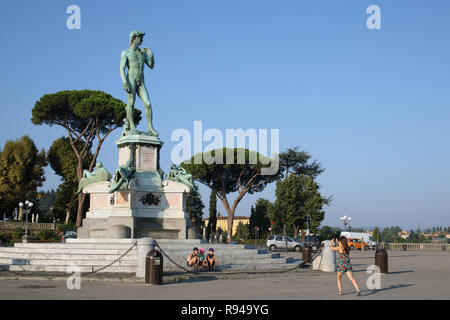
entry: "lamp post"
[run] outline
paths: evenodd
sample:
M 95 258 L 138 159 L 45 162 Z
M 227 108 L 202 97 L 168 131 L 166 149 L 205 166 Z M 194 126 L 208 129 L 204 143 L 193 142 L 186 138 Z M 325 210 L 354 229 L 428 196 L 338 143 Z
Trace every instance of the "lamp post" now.
M 341 217 L 340 219 L 344 225 L 345 231 L 347 231 L 347 227 L 350 223 L 351 221 L 351 217 L 343 216 L 345 217 Z
M 25 209 L 26 219 L 25 234 L 23 238 L 23 242 L 25 243 L 28 242 L 28 215 L 30 212 L 33 205 L 34 204 L 30 201 L 26 200 L 25 203 L 20 202 L 19 205 L 22 209 L 23 211 L 24 204 L 26 207 Z
M 309 214 L 308 213 L 306 217 L 307 225 L 307 235 L 311 234 L 310 233 L 311 219 L 311 215 Z

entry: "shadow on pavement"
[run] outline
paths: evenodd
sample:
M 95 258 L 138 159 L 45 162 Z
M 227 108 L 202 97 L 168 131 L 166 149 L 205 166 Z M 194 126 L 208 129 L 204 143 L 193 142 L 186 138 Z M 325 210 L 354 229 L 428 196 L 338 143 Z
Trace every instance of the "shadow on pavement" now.
M 364 292 L 369 291 L 369 293 L 365 294 L 363 294 L 363 296 L 367 296 L 378 293 L 379 292 L 396 289 L 403 288 L 407 287 L 414 286 L 414 284 L 402 284 L 398 285 L 392 285 L 392 286 L 380 289 L 372 290 L 364 290 L 360 292 Z
M 403 271 L 400 271 L 388 272 L 388 274 L 395 274 L 410 273 L 415 271 L 412 270 L 407 270 Z
M 197 276 L 193 277 L 185 278 L 172 279 L 168 281 L 163 281 L 163 285 L 170 284 L 191 282 L 204 282 L 216 280 L 219 280 L 220 278 L 210 275 L 212 276 L 203 275 L 205 276 Z

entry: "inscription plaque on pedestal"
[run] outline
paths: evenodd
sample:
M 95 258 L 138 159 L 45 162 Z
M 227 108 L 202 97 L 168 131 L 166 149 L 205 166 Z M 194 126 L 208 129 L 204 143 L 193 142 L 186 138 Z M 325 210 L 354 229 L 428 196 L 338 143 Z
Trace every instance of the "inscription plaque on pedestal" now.
M 140 146 L 138 150 L 138 158 L 139 160 L 138 171 L 149 171 L 156 170 L 155 159 L 155 148 L 153 147 L 148 147 Z

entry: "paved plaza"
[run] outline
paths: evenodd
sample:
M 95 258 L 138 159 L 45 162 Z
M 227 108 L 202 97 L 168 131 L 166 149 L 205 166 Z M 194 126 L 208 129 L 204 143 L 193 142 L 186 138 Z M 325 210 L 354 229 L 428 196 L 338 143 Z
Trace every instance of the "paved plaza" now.
M 446 252 L 389 251 L 389 274 L 381 276 L 381 290 L 369 290 L 366 285 L 369 275 L 365 270 L 374 263 L 374 251 L 368 252 L 352 252 L 351 256 L 354 274 L 362 293 L 362 297 L 357 297 L 348 279 L 343 278 L 343 296 L 337 295 L 336 277 L 334 273 L 317 272 L 307 269 L 281 274 L 244 274 L 227 276 L 206 274 L 198 276 L 165 277 L 163 286 L 146 285 L 131 278 L 98 278 L 94 281 L 82 280 L 80 290 L 68 290 L 64 280 L 47 280 L 43 278 L 20 278 L 4 272 L 0 273 L 0 300 L 15 299 L 121 299 L 205 300 L 212 299 L 218 300 L 265 299 L 370 299 L 450 299 L 450 254 Z M 288 255 L 298 257 L 298 253 L 288 253 Z

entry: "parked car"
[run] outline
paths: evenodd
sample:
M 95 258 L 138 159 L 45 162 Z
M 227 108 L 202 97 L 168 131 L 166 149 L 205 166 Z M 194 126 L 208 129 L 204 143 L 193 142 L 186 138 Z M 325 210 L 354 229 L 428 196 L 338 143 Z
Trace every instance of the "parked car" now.
M 282 249 L 286 249 L 286 244 L 288 250 L 290 249 L 298 252 L 302 251 L 303 245 L 301 242 L 296 241 L 290 237 L 289 236 L 277 235 L 272 235 L 270 236 L 269 236 L 266 242 L 266 246 L 271 250 L 269 251 L 274 251 L 280 248 Z
M 378 242 L 373 239 L 371 235 L 372 234 L 366 233 L 346 232 L 342 232 L 341 231 L 340 236 L 344 236 L 348 239 L 353 238 L 362 239 L 362 241 L 368 245 L 372 250 L 375 250 L 378 244 Z
M 303 242 L 301 237 L 296 238 L 295 241 L 302 243 L 303 243 L 303 246 L 306 246 L 310 248 L 314 251 L 316 251 L 320 246 L 320 242 L 318 238 L 314 235 L 306 235 L 304 240 Z
M 64 242 L 67 240 L 65 239 L 72 238 L 77 238 L 77 231 L 75 230 L 65 230 L 61 238 L 61 241 Z
M 366 250 L 370 249 L 370 248 L 369 244 L 363 241 L 361 240 L 363 239 L 353 238 L 349 238 L 347 242 L 350 248 L 350 250 L 356 250 L 354 249 L 361 250 Z

